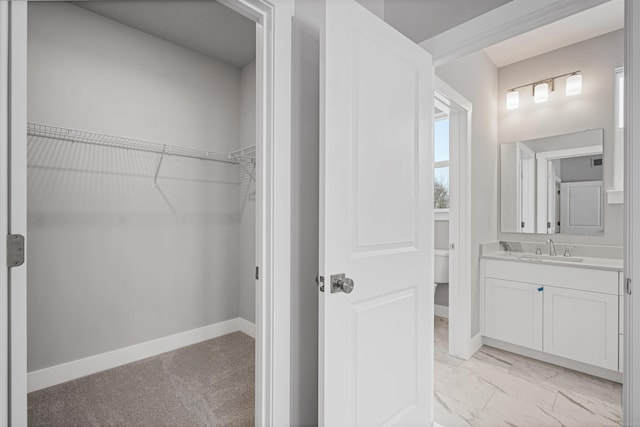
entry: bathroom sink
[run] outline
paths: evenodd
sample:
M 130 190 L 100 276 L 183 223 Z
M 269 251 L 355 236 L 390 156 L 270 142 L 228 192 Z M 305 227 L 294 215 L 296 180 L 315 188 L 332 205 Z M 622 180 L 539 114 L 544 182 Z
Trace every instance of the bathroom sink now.
M 583 258 L 558 256 L 542 255 L 528 254 L 524 254 L 517 257 L 520 259 L 527 260 L 544 260 L 549 261 L 570 262 L 583 262 L 584 260 Z

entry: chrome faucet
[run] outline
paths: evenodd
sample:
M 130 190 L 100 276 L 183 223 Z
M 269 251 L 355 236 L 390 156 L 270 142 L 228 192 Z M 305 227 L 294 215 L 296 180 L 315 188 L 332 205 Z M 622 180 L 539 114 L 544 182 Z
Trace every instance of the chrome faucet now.
M 554 243 L 552 239 L 548 239 L 547 242 L 548 244 L 549 242 L 549 255 L 551 256 L 555 256 L 557 255 Z

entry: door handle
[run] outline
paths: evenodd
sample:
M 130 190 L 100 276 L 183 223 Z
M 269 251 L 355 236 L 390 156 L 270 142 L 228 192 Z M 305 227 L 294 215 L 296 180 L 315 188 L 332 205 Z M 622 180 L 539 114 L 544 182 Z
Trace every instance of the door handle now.
M 331 277 L 331 293 L 343 292 L 348 294 L 352 292 L 354 287 L 354 281 L 350 278 L 346 277 L 344 273 L 333 275 Z

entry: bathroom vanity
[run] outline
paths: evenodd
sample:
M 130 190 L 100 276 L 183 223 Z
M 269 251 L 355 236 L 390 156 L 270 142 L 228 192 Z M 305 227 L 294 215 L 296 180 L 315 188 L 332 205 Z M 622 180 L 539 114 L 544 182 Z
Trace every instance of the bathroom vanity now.
M 616 381 L 621 381 L 623 329 L 622 302 L 622 259 L 587 256 L 553 256 L 524 252 L 507 252 L 495 249 L 485 248 L 481 256 L 480 270 L 481 280 L 481 329 L 484 344 L 489 345 Z

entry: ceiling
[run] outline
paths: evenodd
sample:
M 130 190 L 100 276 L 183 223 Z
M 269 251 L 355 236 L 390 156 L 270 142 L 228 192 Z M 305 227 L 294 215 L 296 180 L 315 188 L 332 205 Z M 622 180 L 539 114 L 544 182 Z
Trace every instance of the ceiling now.
M 179 0 L 157 1 L 131 0 L 119 0 L 115 1 L 77 1 L 73 4 L 124 24 L 231 65 L 240 69 L 255 59 L 255 23 L 217 2 L 208 0 Z
M 75 1 L 74 4 L 116 21 L 177 44 L 239 68 L 243 67 L 255 59 L 255 23 L 215 1 L 207 0 L 171 0 L 159 1 L 137 0 L 114 0 L 108 1 Z M 501 67 L 622 28 L 624 19 L 624 0 L 613 0 L 609 2 L 489 47 L 484 50 L 497 67 Z M 419 43 L 447 30 L 505 4 L 512 0 L 375 0 L 384 3 L 384 20 L 414 41 Z
M 416 43 L 422 42 L 434 36 L 507 3 L 512 0 L 384 0 L 384 20 Z
M 484 49 L 485 52 L 498 68 L 554 50 L 614 31 L 624 27 L 624 0 L 613 0 L 611 1 L 523 34 Z

